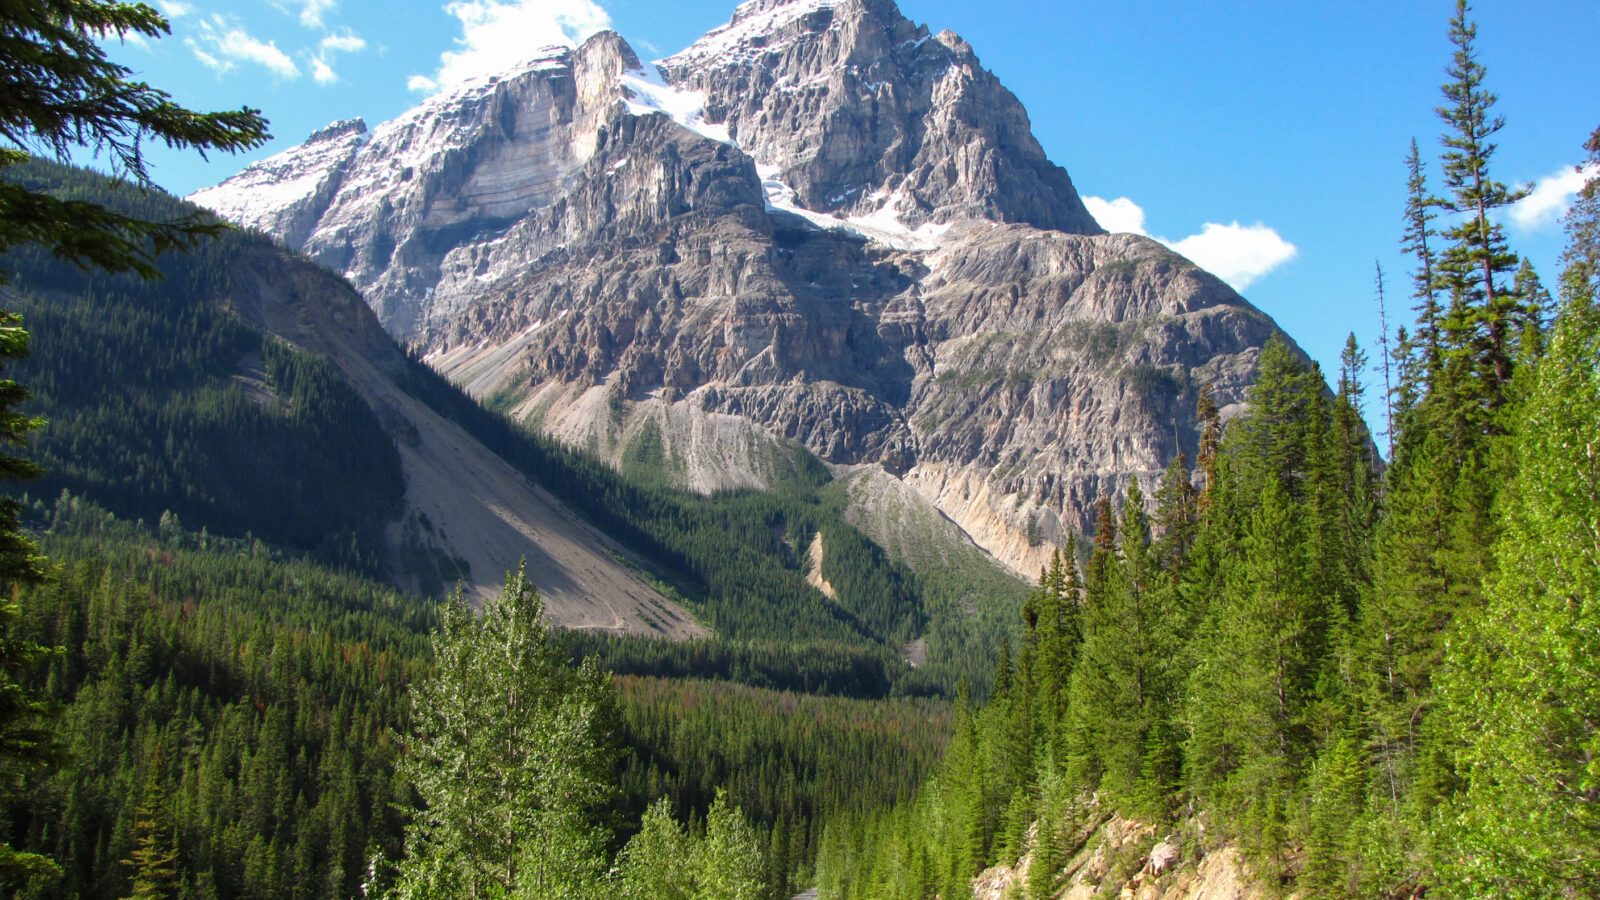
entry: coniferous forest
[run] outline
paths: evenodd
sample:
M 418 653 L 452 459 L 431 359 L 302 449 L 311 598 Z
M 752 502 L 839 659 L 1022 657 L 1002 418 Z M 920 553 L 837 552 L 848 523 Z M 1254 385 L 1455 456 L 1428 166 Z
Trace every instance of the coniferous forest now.
M 802 455 L 778 489 L 698 495 L 542 437 L 472 399 L 409 353 L 396 383 L 624 547 L 714 634 L 681 642 L 553 630 L 525 568 L 477 609 L 459 591 L 413 597 L 385 582 L 385 529 L 403 509 L 406 481 L 392 435 L 336 364 L 272 335 L 230 306 L 233 257 L 268 240 L 219 227 L 168 196 L 115 189 L 95 174 L 0 149 L 0 442 L 0 797 L 0 895 L 48 898 L 508 897 L 751 900 L 968 897 L 984 873 L 1005 875 L 996 896 L 1046 898 L 1173 883 L 1151 848 L 1192 865 L 1226 849 L 1263 897 L 1600 897 L 1600 177 L 1591 177 L 1566 216 L 1567 247 L 1552 291 L 1509 243 L 1497 214 L 1524 194 L 1494 175 L 1498 118 L 1466 3 L 1456 5 L 1436 162 L 1411 143 L 1395 193 L 1413 317 L 1369 355 L 1351 336 L 1333 379 L 1281 337 L 1265 344 L 1245 408 L 1228 417 L 1200 390 L 1198 453 L 1098 504 L 1093 533 L 1067 539 L 1031 588 L 990 573 L 912 571 L 854 527 L 824 465 Z M 96 52 L 93 33 L 160 34 L 148 6 L 52 0 L 53 17 L 0 11 L 65 54 L 42 62 L 69 84 L 141 90 Z M 99 117 L 146 115 L 151 133 L 182 146 L 229 150 L 261 141 L 254 113 L 195 114 L 174 106 L 119 107 L 111 94 Z M 839 595 L 827 604 L 807 582 L 803 545 L 817 535 L 831 548 L 818 569 Z M 902 648 L 923 637 L 938 655 L 915 665 Z M 45 151 L 66 138 L 33 115 Z M 12 101 L 0 90 L 0 125 L 19 121 Z M 1585 144 L 1586 164 L 1600 166 L 1599 128 Z M 0 28 L 0 57 L 27 42 Z M 1142 837 L 1104 847 L 1112 825 Z
M 961 897 L 981 869 L 1027 859 L 1017 893 L 1052 898 L 1098 824 L 1112 816 L 1159 824 L 1142 849 L 1165 837 L 1194 853 L 1232 843 L 1265 888 L 1303 896 L 1575 897 L 1600 895 L 1599 756 L 1600 615 L 1596 444 L 1600 423 L 1600 179 L 1590 178 L 1567 218 L 1569 243 L 1555 297 L 1509 246 L 1492 212 L 1520 195 L 1492 177 L 1493 135 L 1499 128 L 1463 4 L 1450 26 L 1456 51 L 1445 91 L 1443 152 L 1434 184 L 1412 143 L 1402 239 L 1413 260 L 1414 326 L 1400 330 L 1389 361 L 1399 380 L 1377 406 L 1392 423 L 1383 465 L 1360 411 L 1371 361 L 1351 337 L 1331 395 L 1322 372 L 1276 341 L 1264 351 L 1248 411 L 1224 426 L 1207 397 L 1199 404 L 1205 430 L 1193 468 L 1178 458 L 1157 485 L 1133 485 L 1118 506 L 1102 501 L 1088 560 L 1063 555 L 1024 605 L 1021 642 L 1000 659 L 987 705 L 960 698 L 942 765 L 915 800 L 889 810 L 829 820 L 816 866 L 823 897 Z M 1111 862 L 1116 875 L 1131 876 L 1145 858 L 1139 852 Z M 1600 129 L 1585 145 L 1590 164 L 1600 160 Z

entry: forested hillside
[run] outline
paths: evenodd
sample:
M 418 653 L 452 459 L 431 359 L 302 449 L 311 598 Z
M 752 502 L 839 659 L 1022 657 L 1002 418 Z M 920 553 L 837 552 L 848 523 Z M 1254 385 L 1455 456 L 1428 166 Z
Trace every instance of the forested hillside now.
M 5 263 L 15 274 L 6 295 L 33 333 L 34 354 L 16 369 L 47 422 L 33 445 L 46 474 L 23 489 L 48 499 L 66 488 L 124 516 L 154 522 L 169 514 L 185 526 L 233 537 L 250 536 L 380 577 L 405 566 L 383 531 L 402 514 L 405 488 L 392 431 L 330 361 L 275 337 L 238 309 L 237 261 L 265 239 L 236 231 L 190 251 L 162 255 L 160 280 L 89 273 L 35 249 L 15 250 Z M 762 684 L 807 687 L 818 665 L 849 668 L 850 677 L 829 676 L 825 690 L 862 696 L 951 692 L 959 679 L 986 684 L 989 654 L 1013 628 L 1024 586 L 995 572 L 919 576 L 885 554 L 844 520 L 844 498 L 828 488 L 828 471 L 809 457 L 782 491 L 697 495 L 647 479 L 633 480 L 578 451 L 559 446 L 484 408 L 418 360 L 394 353 L 400 387 L 461 427 L 529 479 L 649 563 L 650 573 L 717 633 L 720 659 L 725 641 L 761 644 L 761 668 L 787 670 Z M 8 169 L 5 177 L 70 198 L 90 199 L 152 218 L 174 219 L 190 208 L 167 196 L 115 189 L 99 175 L 36 162 Z M 806 582 L 807 548 L 818 533 L 828 548 L 819 563 L 836 596 L 827 598 Z M 922 669 L 903 661 L 903 647 L 925 636 L 929 649 Z M 705 674 L 728 678 L 727 668 L 711 663 Z
M 397 769 L 411 727 L 413 686 L 434 670 L 429 634 L 441 622 L 435 602 L 407 598 L 373 581 L 281 555 L 261 543 L 204 536 L 168 524 L 156 535 L 70 496 L 52 507 L 43 546 L 60 570 L 46 585 L 24 592 L 18 636 L 62 649 L 35 678 L 46 699 L 58 707 L 59 771 L 31 786 L 0 823 L 15 845 L 60 861 L 62 878 L 33 888 L 42 896 L 124 896 L 148 859 L 164 860 L 165 883 L 189 897 L 355 896 L 376 859 L 401 860 L 412 787 Z M 644 810 L 662 798 L 679 820 L 703 819 L 720 789 L 747 818 L 758 841 L 763 896 L 785 897 L 790 885 L 807 881 L 823 815 L 908 797 L 941 750 L 948 723 L 946 706 L 935 702 L 832 699 L 694 680 L 629 677 L 617 680 L 615 726 L 604 739 L 616 752 L 607 799 L 595 812 L 611 853 L 637 830 Z
M 35 247 L 16 248 L 6 260 L 6 308 L 21 315 L 33 337 L 33 355 L 15 367 L 15 375 L 34 395 L 28 407 L 48 420 L 33 441 L 31 454 L 46 473 L 24 489 L 52 498 L 64 488 L 90 497 L 121 515 L 155 521 L 167 512 L 197 528 L 299 548 L 374 573 L 383 562 L 382 524 L 399 514 L 404 485 L 394 445 L 369 409 L 330 363 L 280 342 L 227 309 L 234 258 L 250 237 L 229 233 L 185 253 L 169 253 L 158 259 L 159 280 L 90 273 Z M 174 220 L 182 210 L 172 199 L 127 188 L 113 191 L 105 177 L 40 162 L 7 168 L 6 179 L 71 200 L 94 200 L 145 218 Z
M 1105 487 L 1089 534 L 1025 534 L 1029 550 L 1055 551 L 1033 588 L 1015 581 L 973 544 L 910 547 L 936 531 L 851 525 L 910 507 L 851 505 L 863 464 L 820 459 L 779 437 L 769 489 L 694 494 L 662 476 L 663 447 L 635 442 L 616 467 L 481 404 L 388 336 L 353 287 L 257 233 L 226 230 L 184 202 L 0 148 L 0 895 L 24 898 L 529 898 L 539 900 L 836 900 L 1188 895 L 1206 865 L 1229 870 L 1215 896 L 1580 898 L 1600 896 L 1600 128 L 1589 137 L 1554 294 L 1505 235 L 1501 217 L 1527 190 L 1496 180 L 1494 105 L 1465 0 L 1456 2 L 1436 175 L 1412 141 L 1401 210 L 1415 320 L 1366 354 L 1351 335 L 1333 382 L 1282 334 L 1181 366 L 1187 436 L 1159 479 L 1077 471 Z M 159 37 L 168 23 L 145 5 L 56 0 L 0 12 L 0 63 L 47 45 L 49 66 L 0 68 L 0 137 L 61 152 L 84 115 L 135 116 L 131 171 L 140 182 L 139 138 L 223 149 L 260 143 L 258 114 L 192 114 L 95 55 L 110 35 Z M 468 460 L 496 471 L 459 495 L 482 508 L 544 504 L 546 532 L 501 517 L 527 548 L 581 531 L 589 559 L 685 631 L 606 620 L 565 632 L 536 579 L 563 568 L 553 556 L 509 564 L 501 589 L 448 586 L 465 568 L 414 498 L 422 476 L 436 497 L 470 476 Z M 806 230 L 793 243 L 900 266 L 895 291 L 948 262 Z M 28 92 L 84 59 L 113 92 L 65 114 Z M 737 205 L 765 228 L 775 198 L 737 144 L 693 145 L 753 192 Z M 1029 415 L 1091 429 L 1101 408 L 1028 378 Z M 96 217 L 99 205 L 136 218 L 108 232 L 29 222 L 29 210 Z M 611 148 L 674 124 L 627 106 Z M 943 281 L 944 301 L 1004 305 L 997 285 Z M 948 36 L 920 34 L 893 52 L 972 56 Z M 806 42 L 854 8 L 825 3 L 801 16 Z M 979 229 L 971 256 L 1002 256 L 1012 223 Z M 1226 357 L 1232 369 L 1216 396 L 1187 374 Z M 975 437 L 1007 406 L 983 405 L 958 430 Z M 1087 235 L 1054 246 L 1135 246 L 1123 236 Z M 1191 325 L 1269 321 L 1195 310 Z M 1132 361 L 1116 379 L 1179 377 Z M 555 351 L 615 336 L 572 329 Z M 15 114 L 24 94 L 65 118 Z M 1055 457 L 982 461 L 996 472 Z M 1046 337 L 1078 342 L 1075 318 Z M 444 183 L 406 167 L 402 184 Z M 1246 404 L 1216 402 L 1250 383 Z
M 1136 483 L 1117 509 L 1103 502 L 1086 566 L 1066 554 L 1024 605 L 1022 641 L 1000 661 L 989 704 L 959 703 L 945 760 L 914 801 L 892 810 L 829 820 L 817 868 L 822 897 L 964 897 L 985 866 L 1026 862 L 1011 889 L 1044 899 L 1067 887 L 1116 892 L 1135 871 L 1158 889 L 1171 885 L 1175 854 L 1194 861 L 1224 847 L 1239 850 L 1258 889 L 1304 896 L 1582 897 L 1600 893 L 1596 758 L 1600 747 L 1600 537 L 1596 443 L 1600 422 L 1600 178 L 1591 176 L 1570 213 L 1559 304 L 1510 248 L 1492 212 L 1521 194 L 1490 177 L 1495 119 L 1463 4 L 1450 28 L 1457 50 L 1446 91 L 1442 192 L 1433 194 L 1413 144 L 1405 222 L 1418 318 L 1392 351 L 1399 381 L 1379 405 L 1393 421 L 1392 460 L 1378 467 L 1360 411 L 1369 361 L 1351 338 L 1331 397 L 1321 374 L 1276 342 L 1266 348 L 1247 412 L 1225 426 L 1205 397 L 1198 413 L 1208 423 L 1194 468 L 1177 459 L 1147 500 Z M 1086 843 L 1109 816 L 1155 824 L 1141 849 L 1109 864 Z M 1600 129 L 1587 142 L 1588 166 L 1600 161 Z M 1162 834 L 1167 857 L 1141 867 Z

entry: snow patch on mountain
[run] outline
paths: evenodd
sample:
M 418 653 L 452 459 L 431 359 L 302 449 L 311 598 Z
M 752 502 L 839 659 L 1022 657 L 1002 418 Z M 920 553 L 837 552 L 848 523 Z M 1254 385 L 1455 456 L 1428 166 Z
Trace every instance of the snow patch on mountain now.
M 678 89 L 667 84 L 653 67 L 622 72 L 618 82 L 624 87 L 625 103 L 629 113 L 639 116 L 663 112 L 687 130 L 721 143 L 734 144 L 725 123 L 711 123 L 705 120 L 706 97 L 703 93 Z
M 238 174 L 213 187 L 193 193 L 187 199 L 239 225 L 262 229 L 284 209 L 314 197 L 367 140 L 366 126 L 361 119 L 349 119 L 333 123 L 314 134 L 304 143 L 252 164 Z
M 834 9 L 835 0 L 749 0 L 737 8 L 730 22 L 713 30 L 684 50 L 662 61 L 674 65 L 691 64 L 705 60 L 756 59 L 767 52 L 768 39 L 780 29 L 811 14 Z
M 899 250 L 926 251 L 934 249 L 950 225 L 946 223 L 926 223 L 913 230 L 898 212 L 909 199 L 901 192 L 877 192 L 867 199 L 881 201 L 879 209 L 865 216 L 843 217 L 813 211 L 800 205 L 793 190 L 780 180 L 778 167 L 758 164 L 758 173 L 762 180 L 767 209 L 792 214 L 823 230 L 849 234 Z

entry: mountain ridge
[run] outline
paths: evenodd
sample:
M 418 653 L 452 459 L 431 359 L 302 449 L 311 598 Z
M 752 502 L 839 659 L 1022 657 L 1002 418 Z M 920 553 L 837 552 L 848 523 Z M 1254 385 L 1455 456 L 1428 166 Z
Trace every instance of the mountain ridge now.
M 614 32 L 440 97 L 381 127 L 352 153 L 329 206 L 301 249 L 355 283 L 392 332 L 422 348 L 432 366 L 548 434 L 619 464 L 651 422 L 671 469 L 697 490 L 766 486 L 760 460 L 793 441 L 843 474 L 870 465 L 897 477 L 1009 569 L 1030 578 L 1071 535 L 1091 532 L 1094 501 L 1137 477 L 1153 480 L 1171 458 L 1196 446 L 1195 402 L 1203 385 L 1226 411 L 1242 404 L 1261 347 L 1278 328 L 1225 284 L 1154 241 L 1104 233 L 1087 213 L 1066 172 L 1044 157 L 1021 106 L 959 37 L 910 24 L 889 0 L 756 0 L 738 8 L 731 23 L 649 70 Z M 224 200 L 249 178 L 194 197 L 284 240 L 290 231 Z M 301 199 L 273 215 L 290 220 L 315 205 Z

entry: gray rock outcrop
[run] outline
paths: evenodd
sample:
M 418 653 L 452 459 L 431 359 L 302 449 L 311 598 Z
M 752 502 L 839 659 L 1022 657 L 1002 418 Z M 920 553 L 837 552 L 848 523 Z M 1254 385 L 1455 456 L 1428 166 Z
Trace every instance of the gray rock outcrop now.
M 296 148 L 193 198 L 237 220 L 271 232 L 352 280 L 394 334 L 422 346 L 438 369 L 555 435 L 618 460 L 647 433 L 685 484 L 702 490 L 764 483 L 782 467 L 773 461 L 795 443 L 836 467 L 883 467 L 1015 571 L 1033 575 L 1055 546 L 1090 529 L 1093 502 L 1135 476 L 1152 480 L 1176 452 L 1194 453 L 1196 393 L 1208 384 L 1224 407 L 1241 403 L 1273 323 L 1220 281 L 1152 240 L 1104 233 L 1086 211 L 1067 174 L 1044 157 L 1022 108 L 957 36 L 910 24 L 888 0 L 751 0 L 722 28 L 652 69 L 610 32 L 435 98 L 336 152 Z

